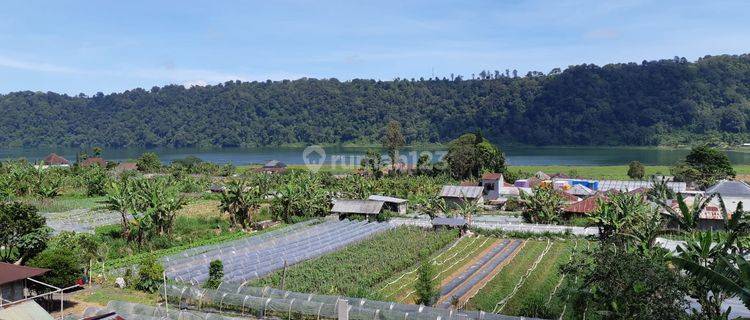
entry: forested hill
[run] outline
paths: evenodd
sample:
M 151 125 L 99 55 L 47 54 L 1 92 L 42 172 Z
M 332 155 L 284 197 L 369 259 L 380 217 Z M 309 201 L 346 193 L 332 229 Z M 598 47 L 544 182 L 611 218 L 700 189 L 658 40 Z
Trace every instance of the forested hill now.
M 307 79 L 273 82 L 230 82 L 213 86 L 186 88 L 176 85 L 148 90 L 137 89 L 115 94 L 73 97 L 54 93 L 18 92 L 0 95 L 0 146 L 70 146 L 87 145 L 110 146 L 248 146 L 304 143 L 362 143 L 378 141 L 387 120 L 396 119 L 402 124 L 407 143 L 445 142 L 465 132 L 481 129 L 485 137 L 502 144 L 579 145 L 658 145 L 694 142 L 700 139 L 737 143 L 746 141 L 750 126 L 750 55 L 706 57 L 695 62 L 677 59 L 625 64 L 571 66 L 562 72 L 535 73 L 522 77 L 507 76 L 498 72 L 482 72 L 483 80 L 453 79 L 402 80 L 390 81 L 358 80 L 348 81 Z

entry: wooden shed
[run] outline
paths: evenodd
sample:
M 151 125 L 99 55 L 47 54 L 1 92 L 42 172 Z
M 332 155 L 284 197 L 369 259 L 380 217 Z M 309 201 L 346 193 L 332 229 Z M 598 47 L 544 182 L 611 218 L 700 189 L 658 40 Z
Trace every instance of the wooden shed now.
M 376 220 L 378 215 L 382 212 L 385 202 L 381 201 L 365 200 L 339 199 L 335 199 L 333 205 L 331 212 L 335 214 L 338 214 L 340 219 L 348 218 L 352 216 L 364 216 L 367 220 L 372 221 Z

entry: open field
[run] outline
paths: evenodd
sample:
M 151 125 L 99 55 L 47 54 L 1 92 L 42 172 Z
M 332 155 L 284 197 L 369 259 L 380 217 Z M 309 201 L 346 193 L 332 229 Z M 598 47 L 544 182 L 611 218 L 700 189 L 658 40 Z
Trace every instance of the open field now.
M 334 253 L 329 254 L 316 259 L 303 262 L 284 271 L 280 270 L 264 278 L 251 282 L 250 286 L 263 286 L 267 285 L 278 288 L 282 288 L 282 280 L 285 273 L 283 289 L 292 291 L 323 294 L 342 295 L 353 297 L 375 297 L 379 295 L 372 289 L 395 274 L 414 266 L 420 251 L 424 250 L 428 253 L 434 253 L 452 242 L 457 236 L 456 231 L 442 231 L 436 232 L 423 230 L 418 228 L 401 227 L 396 229 L 381 233 L 367 240 Z
M 94 209 L 101 206 L 101 203 L 106 197 L 89 197 L 81 195 L 63 195 L 53 199 L 23 198 L 20 201 L 36 206 L 39 212 L 50 213 L 63 212 L 78 209 Z

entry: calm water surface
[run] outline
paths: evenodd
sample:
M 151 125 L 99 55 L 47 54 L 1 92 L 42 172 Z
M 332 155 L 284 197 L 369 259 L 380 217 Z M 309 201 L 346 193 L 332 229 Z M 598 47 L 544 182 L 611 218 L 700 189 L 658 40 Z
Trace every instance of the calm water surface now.
M 275 159 L 290 164 L 305 164 L 305 158 L 309 162 L 318 163 L 322 158 L 324 163 L 334 163 L 357 164 L 368 148 L 332 147 L 324 147 L 325 157 L 322 157 L 319 149 L 305 151 L 305 148 L 233 148 L 211 149 L 187 148 L 168 148 L 146 149 L 138 148 L 116 149 L 105 149 L 102 156 L 108 160 L 125 161 L 134 159 L 147 151 L 157 153 L 162 161 L 166 163 L 189 156 L 195 156 L 207 161 L 221 164 L 230 163 L 235 165 L 256 164 Z M 504 151 L 510 165 L 623 165 L 633 160 L 637 160 L 648 165 L 671 165 L 683 159 L 690 150 L 682 149 L 675 150 L 651 148 L 572 147 L 571 147 L 505 147 Z M 51 152 L 55 152 L 73 161 L 76 153 L 80 149 L 58 148 L 35 148 L 33 149 L 0 149 L 0 159 L 8 159 L 25 158 L 31 161 L 39 160 Z M 413 164 L 421 153 L 425 152 L 431 155 L 433 159 L 438 159 L 445 154 L 444 150 L 436 149 L 407 149 L 402 152 L 405 161 Z M 750 152 L 726 151 L 733 164 L 750 164 Z

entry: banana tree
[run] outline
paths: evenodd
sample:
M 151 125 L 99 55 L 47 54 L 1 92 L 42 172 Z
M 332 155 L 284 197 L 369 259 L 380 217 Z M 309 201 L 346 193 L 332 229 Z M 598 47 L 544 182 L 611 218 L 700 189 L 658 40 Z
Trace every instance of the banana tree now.
M 716 266 L 710 267 L 702 264 L 689 258 L 678 256 L 670 258 L 674 263 L 695 276 L 714 284 L 720 288 L 725 292 L 740 298 L 746 307 L 750 308 L 750 262 L 744 257 L 740 255 L 731 255 L 725 256 L 723 255 L 717 258 Z
M 676 199 L 678 205 L 677 209 L 666 203 L 666 201 L 657 199 L 657 203 L 664 209 L 664 215 L 671 220 L 677 223 L 679 230 L 686 232 L 690 232 L 698 228 L 698 223 L 700 219 L 700 215 L 710 203 L 716 194 L 713 194 L 707 197 L 696 196 L 692 204 L 688 205 L 681 194 L 677 194 Z

